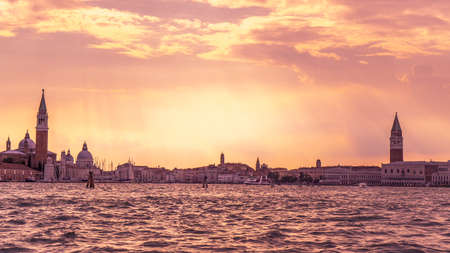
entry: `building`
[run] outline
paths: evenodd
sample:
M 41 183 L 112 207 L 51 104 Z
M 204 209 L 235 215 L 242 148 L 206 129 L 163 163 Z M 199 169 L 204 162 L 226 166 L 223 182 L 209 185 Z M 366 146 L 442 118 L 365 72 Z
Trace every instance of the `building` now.
M 0 162 L 0 181 L 17 181 L 21 182 L 28 181 L 35 181 L 41 178 L 41 172 L 37 170 L 31 169 L 30 167 L 23 165 L 25 164 L 6 163 Z
M 427 185 L 432 183 L 433 174 L 439 175 L 439 171 L 444 171 L 448 169 L 448 162 L 437 162 L 429 161 L 431 162 L 421 161 L 408 161 L 404 162 L 396 162 L 382 165 L 382 184 L 386 185 L 397 186 L 422 186 Z
M 36 135 L 36 144 L 35 155 L 33 163 L 33 167 L 42 170 L 45 166 L 45 165 L 48 160 L 48 116 L 45 98 L 44 89 L 42 89 L 42 95 L 40 104 L 37 116 Z M 52 157 L 55 158 L 57 157 Z
M 225 158 L 224 153 L 221 153 L 220 160 L 220 165 L 223 165 L 225 162 Z
M 303 167 L 298 169 L 298 174 L 302 173 L 311 176 L 313 180 L 319 180 L 323 178 L 324 174 L 324 167 L 322 167 L 321 160 L 318 159 L 316 162 L 316 167 Z
M 139 166 L 135 165 L 130 159 L 127 163 L 122 164 L 118 166 L 116 172 L 108 172 L 108 174 L 114 173 L 113 181 L 135 182 L 144 183 L 162 183 L 166 182 L 167 176 L 167 170 L 163 167 L 157 167 Z M 100 174 L 100 179 L 102 176 Z
M 85 141 L 82 146 L 82 150 L 78 153 L 76 162 L 71 154 L 70 149 L 66 152 L 64 151 L 61 152 L 60 161 L 58 161 L 54 164 L 55 170 L 54 175 L 58 181 L 73 181 L 71 182 L 86 181 L 89 176 L 89 172 L 92 172 L 95 178 L 102 176 L 104 171 L 94 165 L 94 161 L 93 157 L 91 153 L 88 149 L 87 143 Z
M 382 164 L 381 179 L 383 185 L 400 186 L 421 186 L 434 184 L 437 185 L 443 185 L 447 183 L 446 178 L 449 166 L 449 162 L 442 162 L 432 161 L 428 162 L 424 161 L 403 161 L 403 137 L 397 113 L 395 115 L 393 126 L 391 130 L 390 145 L 390 163 L 386 164 Z
M 321 184 L 338 185 L 356 185 L 360 183 L 365 183 L 368 185 L 381 185 L 381 177 L 380 172 L 381 168 L 377 166 L 346 166 L 338 165 L 336 166 L 331 166 L 321 167 L 321 169 L 315 168 L 307 168 L 305 169 L 301 168 L 300 170 L 309 175 L 308 172 L 309 171 L 315 172 L 320 171 L 320 173 L 313 174 L 313 179 L 320 179 Z
M 43 179 L 48 182 L 59 181 L 82 181 L 86 180 L 90 172 L 94 172 L 94 175 L 99 175 L 103 172 L 93 164 L 93 156 L 88 150 L 86 142 L 84 143 L 82 149 L 77 157 L 76 164 L 69 150 L 67 153 L 63 150 L 59 161 L 57 161 L 57 154 L 48 150 L 48 142 L 49 120 L 47 107 L 44 88 L 43 89 L 37 114 L 36 129 L 36 143 L 31 139 L 28 130 L 24 138 L 19 143 L 17 149 L 13 150 L 11 148 L 12 141 L 9 137 L 6 143 L 6 150 L 0 153 L 0 162 L 11 164 L 20 164 L 38 171 L 43 172 L 39 174 L 33 173 L 41 177 L 36 179 Z
M 262 164 L 260 164 L 260 160 L 258 156 L 256 163 L 255 170 L 253 174 L 253 176 L 259 177 L 263 176 L 265 177 L 269 175 L 270 170 L 268 165 L 264 163 Z
M 448 167 L 440 166 L 439 165 L 438 171 L 432 174 L 432 185 L 437 186 L 450 186 L 450 161 L 449 159 L 447 166 Z
M 391 131 L 390 142 L 390 161 L 391 163 L 396 162 L 402 162 L 403 160 L 403 141 L 402 130 L 399 122 L 397 113 L 396 113 Z
M 6 145 L 6 150 L 0 153 L 0 161 L 6 163 L 21 164 L 40 171 L 43 172 L 46 162 L 50 159 L 52 161 L 56 161 L 56 153 L 50 152 L 48 149 L 48 116 L 45 98 L 45 92 L 43 89 L 42 92 L 41 99 L 37 115 L 36 132 L 36 143 L 31 138 L 27 129 L 24 139 L 19 142 L 17 149 L 13 150 L 11 148 L 12 143 L 9 136 Z

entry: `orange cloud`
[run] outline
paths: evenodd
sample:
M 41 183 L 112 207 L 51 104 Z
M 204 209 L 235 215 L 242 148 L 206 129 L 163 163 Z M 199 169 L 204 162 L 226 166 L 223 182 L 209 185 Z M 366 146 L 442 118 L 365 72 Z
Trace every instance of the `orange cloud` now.
M 386 158 L 387 137 L 393 111 L 399 111 L 405 128 L 409 158 L 420 159 L 435 154 L 435 159 L 447 159 L 443 153 L 435 148 L 434 143 L 443 143 L 441 150 L 448 150 L 450 141 L 447 132 L 435 136 L 449 125 L 447 118 L 450 56 L 450 10 L 448 1 L 369 1 L 347 0 L 299 1 L 252 0 L 230 1 L 213 0 L 183 1 L 152 1 L 152 6 L 144 1 L 48 1 L 0 0 L 0 59 L 0 73 L 2 77 L 0 108 L 13 108 L 1 111 L 8 123 L 0 125 L 0 133 L 10 133 L 15 141 L 22 137 L 26 128 L 33 128 L 35 116 L 35 91 L 47 86 L 52 126 L 50 147 L 56 152 L 69 148 L 77 150 L 85 138 L 95 155 L 118 161 L 126 161 L 131 154 L 140 163 L 188 167 L 213 162 L 218 153 L 224 151 L 230 159 L 253 164 L 256 156 L 260 155 L 271 164 L 284 166 L 311 165 L 319 156 L 330 163 L 349 162 L 378 163 Z M 2 134 L 0 144 L 8 135 Z

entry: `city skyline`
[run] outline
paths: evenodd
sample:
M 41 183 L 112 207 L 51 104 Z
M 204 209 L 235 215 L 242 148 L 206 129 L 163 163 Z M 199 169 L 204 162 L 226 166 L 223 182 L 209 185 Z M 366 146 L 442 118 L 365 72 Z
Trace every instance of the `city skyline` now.
M 402 130 L 400 125 L 400 121 L 398 117 L 398 113 L 396 112 L 394 117 L 389 140 L 390 144 L 390 162 L 403 161 L 403 143 Z M 42 95 L 40 101 L 38 112 L 38 118 L 36 130 L 39 129 L 46 131 L 49 129 L 47 124 L 48 118 L 47 113 L 47 107 L 45 97 L 45 89 L 42 89 Z M 94 159 L 95 163 L 107 170 L 111 169 L 109 163 L 112 162 L 111 167 L 114 161 L 110 161 L 103 158 L 97 156 L 93 158 L 90 159 Z M 6 150 L 13 149 L 14 145 L 13 141 L 11 140 L 11 136 L 8 135 L 7 140 L 5 142 Z M 220 155 L 220 162 L 217 164 L 223 164 L 225 161 L 225 159 L 223 151 Z M 21 144 L 25 139 L 30 138 L 29 129 L 26 130 L 25 138 L 20 140 Z M 128 158 L 128 162 L 132 161 L 135 162 L 131 155 Z M 68 151 L 70 155 L 70 147 L 66 148 L 68 149 L 63 149 L 63 153 L 64 152 Z M 84 141 L 83 150 L 87 150 L 86 145 L 86 141 Z M 216 162 L 205 162 L 205 164 L 216 164 Z M 257 158 L 256 164 L 260 163 L 259 155 Z M 316 160 L 316 165 L 321 161 L 320 159 Z M 117 165 L 124 161 L 118 161 L 116 164 Z M 244 162 L 244 164 L 251 164 L 251 162 Z M 271 164 L 270 165 L 277 167 L 283 167 Z M 184 167 L 175 166 L 175 168 L 182 168 Z M 263 165 L 270 162 L 266 162 L 263 161 Z M 234 162 L 243 162 L 241 161 L 231 161 Z M 47 145 L 47 139 L 44 145 Z M 399 149 L 401 151 L 392 151 Z M 340 162 L 336 162 L 336 164 L 341 164 Z M 368 165 L 366 164 L 358 164 L 361 165 Z M 40 123 L 44 122 L 42 126 Z M 159 163 L 157 167 L 161 166 Z M 36 131 L 36 137 L 38 136 Z M 394 136 L 400 136 L 399 138 Z M 166 167 L 163 164 L 162 167 Z M 288 168 L 291 169 L 296 169 L 294 168 Z M 34 140 L 36 142 L 37 138 Z M 47 133 L 44 135 L 47 136 Z M 16 145 L 19 146 L 19 143 Z M 384 161 L 379 162 L 383 163 Z M 307 167 L 310 165 L 306 165 Z
M 57 153 L 70 147 L 74 151 L 80 150 L 85 139 L 96 156 L 119 163 L 127 161 L 130 156 L 139 164 L 184 168 L 219 162 L 219 153 L 224 152 L 228 161 L 241 162 L 254 166 L 257 157 L 272 166 L 293 169 L 302 166 L 314 166 L 316 159 L 321 159 L 324 164 L 378 164 L 389 161 L 389 132 L 395 112 L 399 113 L 404 138 L 405 160 L 446 160 L 450 149 L 450 121 L 448 117 L 450 76 L 446 68 L 450 65 L 450 10 L 446 1 L 416 1 L 359 3 L 351 0 L 286 2 L 268 1 L 169 1 L 154 1 L 148 5 L 135 1 L 127 4 L 122 1 L 0 1 L 0 57 L 1 75 L 0 112 L 2 116 L 0 143 L 4 146 L 9 134 L 13 147 L 17 146 L 27 129 L 35 136 L 36 103 L 41 88 L 45 88 L 49 110 L 49 148 Z

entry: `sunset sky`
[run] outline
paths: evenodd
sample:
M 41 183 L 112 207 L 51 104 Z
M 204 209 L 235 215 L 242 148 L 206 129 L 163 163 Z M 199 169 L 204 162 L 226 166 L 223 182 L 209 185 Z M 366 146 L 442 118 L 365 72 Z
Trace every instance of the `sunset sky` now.
M 49 149 L 57 153 L 69 149 L 76 156 L 84 140 L 95 157 L 118 163 L 133 158 L 137 164 L 184 168 L 218 163 L 220 153 L 224 152 L 228 162 L 242 162 L 254 166 L 257 157 L 270 166 L 293 168 L 313 165 L 319 157 L 324 165 L 343 164 L 378 164 L 388 161 L 388 138 L 396 111 L 403 129 L 405 160 L 450 160 L 450 0 L 373 0 L 369 1 L 353 0 L 132 0 L 0 0 L 0 150 L 4 150 L 7 137 L 11 137 L 15 149 L 28 128 L 35 140 L 36 115 L 42 88 L 46 88 L 46 97 L 49 114 Z

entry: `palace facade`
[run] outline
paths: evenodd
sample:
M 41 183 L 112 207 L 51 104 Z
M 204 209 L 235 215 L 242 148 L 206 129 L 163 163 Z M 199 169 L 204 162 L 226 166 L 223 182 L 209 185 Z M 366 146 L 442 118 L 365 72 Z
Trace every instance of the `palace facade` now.
M 402 186 L 414 186 L 437 185 L 448 185 L 448 173 L 450 161 L 443 162 L 435 161 L 404 161 L 403 156 L 403 138 L 402 131 L 397 113 L 396 112 L 393 125 L 391 129 L 390 146 L 390 163 L 382 164 L 381 175 L 381 182 L 383 185 Z

